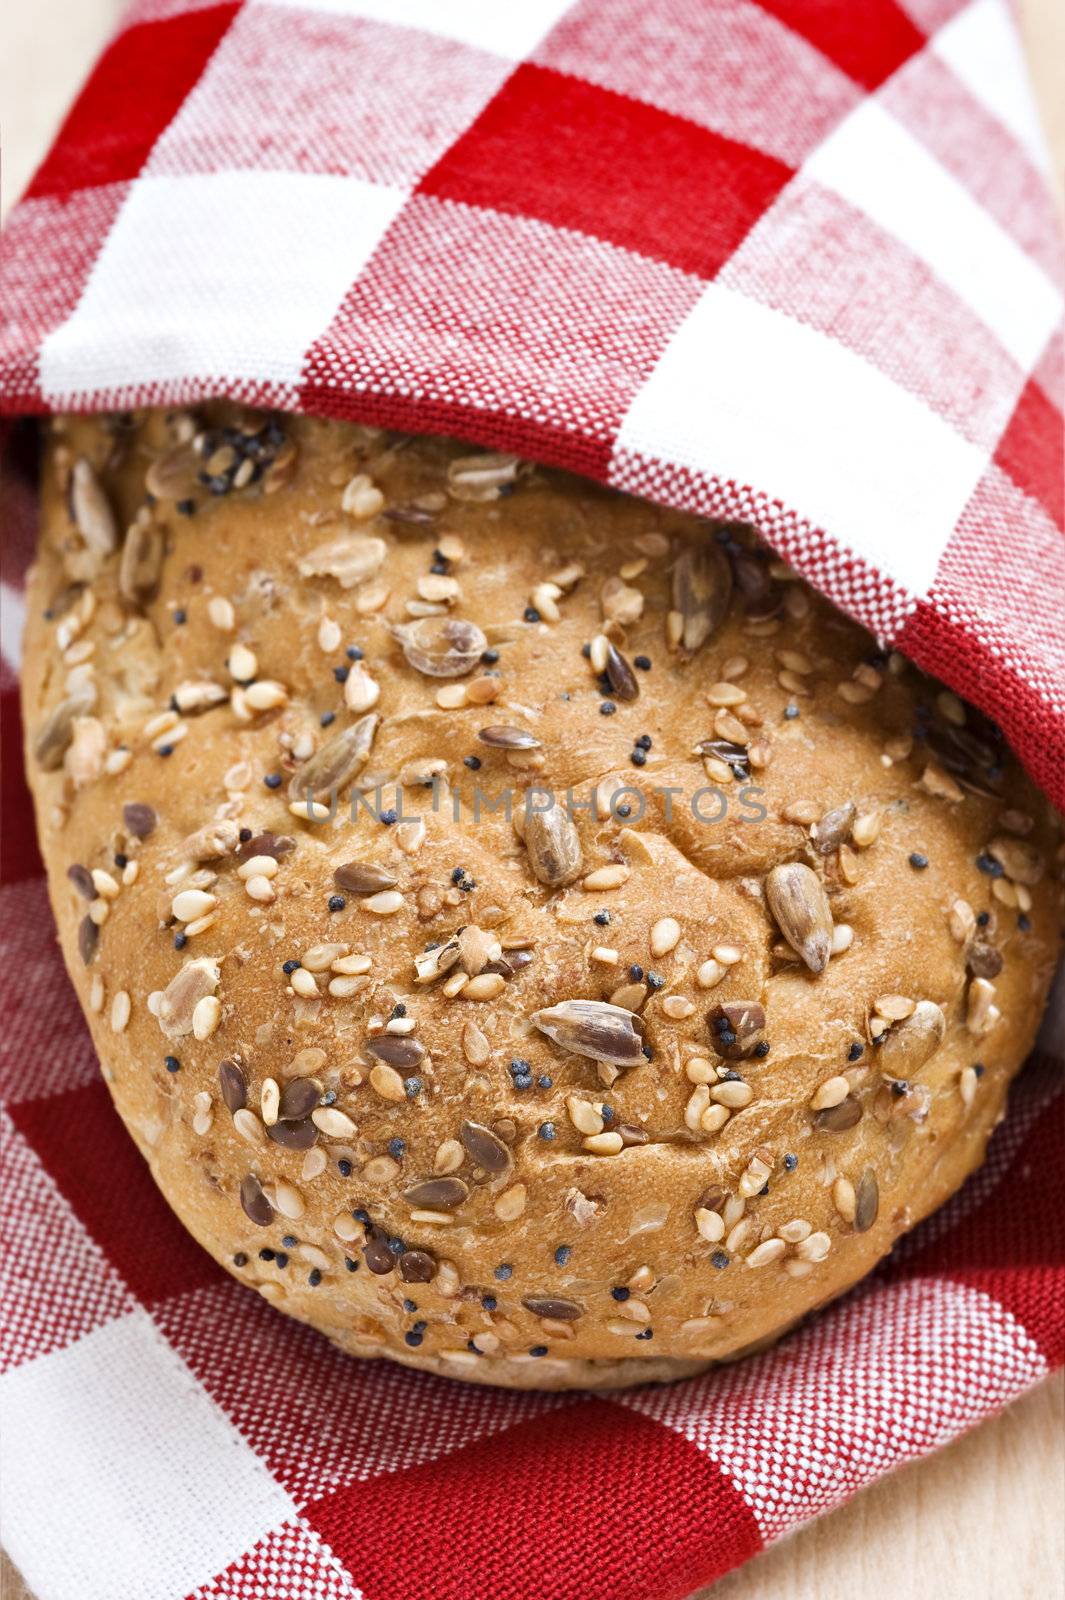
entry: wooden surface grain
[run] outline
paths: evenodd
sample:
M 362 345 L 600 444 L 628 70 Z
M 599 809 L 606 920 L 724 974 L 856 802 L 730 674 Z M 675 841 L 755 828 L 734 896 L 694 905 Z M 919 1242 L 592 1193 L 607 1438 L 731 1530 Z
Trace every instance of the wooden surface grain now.
M 1024 1600 L 1061 1595 L 1065 1568 L 1065 1383 L 1060 1373 L 994 1420 L 930 1458 L 884 1479 L 835 1513 L 809 1525 L 714 1586 L 712 1600 L 968 1600 Z M 33 0 L 33 4 L 0 7 L 0 208 L 6 211 L 25 185 L 65 109 L 122 9 L 121 0 Z M 1062 0 L 1019 0 L 1031 67 L 1051 145 L 1059 199 L 1065 164 L 1065 5 Z M 33 1600 L 14 1567 L 0 1551 L 0 1595 L 5 1600 Z

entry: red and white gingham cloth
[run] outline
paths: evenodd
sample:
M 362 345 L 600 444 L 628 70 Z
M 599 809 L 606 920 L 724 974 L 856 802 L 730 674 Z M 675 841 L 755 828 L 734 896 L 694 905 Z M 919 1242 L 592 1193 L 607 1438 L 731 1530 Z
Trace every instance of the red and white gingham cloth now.
M 1065 800 L 1065 547 L 1062 500 L 1059 239 L 1019 48 L 1005 0 L 248 0 L 140 0 L 104 54 L 1 240 L 0 408 L 9 413 L 189 402 L 217 392 L 291 410 L 457 434 L 571 468 L 670 505 L 754 521 L 788 559 L 840 605 L 998 719 L 1046 791 Z M 2 864 L 4 1187 L 4 1541 L 42 1600 L 415 1600 L 665 1600 L 704 1584 L 900 1462 L 938 1447 L 1038 1380 L 1065 1358 L 1065 1177 L 1057 1157 L 1061 1074 L 1049 1060 L 1028 1069 L 983 1171 L 859 1290 L 766 1355 L 689 1383 L 604 1397 L 499 1393 L 349 1360 L 236 1285 L 180 1230 L 115 1116 L 57 954 L 16 755 L 8 746 Z M 14 635 L 32 521 L 31 491 L 9 475 L 4 636 Z M 4 738 L 16 741 L 12 672 L 4 665 Z

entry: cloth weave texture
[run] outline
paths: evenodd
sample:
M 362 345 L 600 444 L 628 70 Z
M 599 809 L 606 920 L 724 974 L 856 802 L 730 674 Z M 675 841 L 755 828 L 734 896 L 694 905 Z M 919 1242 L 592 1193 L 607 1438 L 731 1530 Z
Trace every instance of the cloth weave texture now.
M 525 0 L 516 7 L 475 0 L 139 1 L 106 49 L 0 241 L 0 408 L 9 415 L 189 402 L 218 393 L 288 410 L 454 434 L 572 469 L 681 509 L 749 520 L 822 592 L 996 719 L 1046 792 L 1065 802 L 1065 540 L 1062 533 L 1060 244 L 1037 125 L 1006 0 Z M 58 954 L 19 769 L 13 640 L 33 534 L 33 489 L 10 473 L 5 488 L 4 827 L 0 865 L 5 1179 L 2 1372 L 4 1541 L 41 1599 L 433 1600 L 660 1600 L 689 1593 L 897 1465 L 939 1447 L 1045 1376 L 1065 1358 L 1065 1179 L 1058 1156 L 1060 1063 L 1030 1063 L 982 1171 L 859 1289 L 766 1354 L 697 1380 L 603 1397 L 482 1391 L 381 1364 L 354 1363 L 235 1284 L 180 1230 L 113 1111 Z

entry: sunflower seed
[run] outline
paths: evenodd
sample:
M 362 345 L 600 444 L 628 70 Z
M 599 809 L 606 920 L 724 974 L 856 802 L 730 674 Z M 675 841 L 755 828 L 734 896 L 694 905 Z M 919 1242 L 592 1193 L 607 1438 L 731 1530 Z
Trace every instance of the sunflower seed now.
M 451 1210 L 459 1206 L 468 1198 L 469 1187 L 463 1180 L 453 1177 L 438 1177 L 415 1184 L 404 1191 L 404 1199 L 411 1207 L 447 1210 Z
M 576 1054 L 619 1067 L 634 1067 L 643 1060 L 643 1022 L 633 1012 L 607 1002 L 576 999 L 537 1011 L 531 1018 L 533 1025 L 560 1047 Z
M 627 702 L 636 700 L 639 695 L 639 684 L 634 672 L 628 662 L 612 643 L 608 640 L 605 664 L 605 671 L 615 698 Z
M 576 827 L 564 808 L 554 801 L 547 810 L 537 810 L 525 819 L 524 841 L 533 873 L 539 882 L 549 887 L 557 887 L 571 881 L 581 871 L 582 857 L 580 838 Z
M 732 569 L 724 552 L 715 541 L 708 540 L 684 552 L 675 565 L 672 578 L 672 605 L 683 621 L 679 642 L 686 653 L 693 654 L 713 636 L 727 613 L 733 585 Z
M 141 606 L 153 596 L 160 580 L 164 556 L 164 538 L 162 529 L 146 518 L 138 517 L 128 529 L 124 542 L 119 567 L 119 589 L 123 598 L 132 605 Z
M 481 742 L 493 748 L 509 750 L 527 750 L 541 747 L 541 741 L 526 729 L 502 725 L 494 725 L 478 730 L 477 737 Z
M 41 768 L 46 771 L 57 770 L 61 764 L 73 737 L 76 721 L 91 711 L 96 699 L 96 688 L 87 684 L 59 703 L 45 720 L 34 739 L 34 755 Z
M 481 629 L 471 622 L 453 618 L 442 620 L 429 616 L 413 624 L 395 628 L 393 632 L 400 644 L 408 664 L 425 676 L 450 679 L 463 677 L 475 668 L 487 646 L 487 639 Z
M 117 535 L 114 515 L 108 499 L 89 461 L 83 457 L 74 462 L 70 487 L 71 514 L 78 530 L 91 552 L 100 559 L 105 558 L 116 549 Z
M 793 862 L 772 868 L 766 879 L 766 895 L 771 910 L 785 938 L 811 971 L 818 974 L 824 971 L 829 961 L 832 939 L 832 916 L 823 886 L 811 868 L 800 862 Z
M 166 1037 L 173 1040 L 194 1032 L 194 1015 L 196 1007 L 205 996 L 213 996 L 218 986 L 220 975 L 217 961 L 212 958 L 201 958 L 189 962 L 175 975 L 159 998 L 155 1013 L 160 1027 Z
M 447 470 L 448 492 L 456 500 L 482 502 L 498 499 L 503 488 L 516 482 L 523 466 L 519 457 L 508 454 L 488 452 L 483 454 L 456 458 L 450 462 Z
M 489 1129 L 481 1124 L 467 1120 L 462 1123 L 459 1132 L 462 1143 L 472 1160 L 489 1172 L 502 1172 L 510 1166 L 511 1158 L 509 1151 L 501 1139 Z
M 314 800 L 319 800 L 348 783 L 363 767 L 370 754 L 379 719 L 375 713 L 370 713 L 326 742 L 314 755 L 297 770 L 290 782 L 288 792 L 291 801 L 306 799 L 308 792 Z

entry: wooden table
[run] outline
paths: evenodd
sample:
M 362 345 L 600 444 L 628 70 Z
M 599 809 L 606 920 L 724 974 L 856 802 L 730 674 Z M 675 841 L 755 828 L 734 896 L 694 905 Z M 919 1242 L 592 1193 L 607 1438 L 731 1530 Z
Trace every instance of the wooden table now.
M 1019 1600 L 1060 1594 L 1065 1563 L 1065 1387 L 1061 1373 L 993 1421 L 934 1456 L 874 1485 L 839 1511 L 803 1529 L 714 1586 L 713 1600 L 962 1600 Z M 47 146 L 61 115 L 123 7 L 122 0 L 32 0 L 32 4 L 6 7 L 0 65 L 3 209 L 16 199 Z M 1030 60 L 1060 180 L 1065 164 L 1065 4 L 1060 0 L 1020 0 Z M 0 1551 L 1 1600 L 33 1600 L 13 1566 Z

